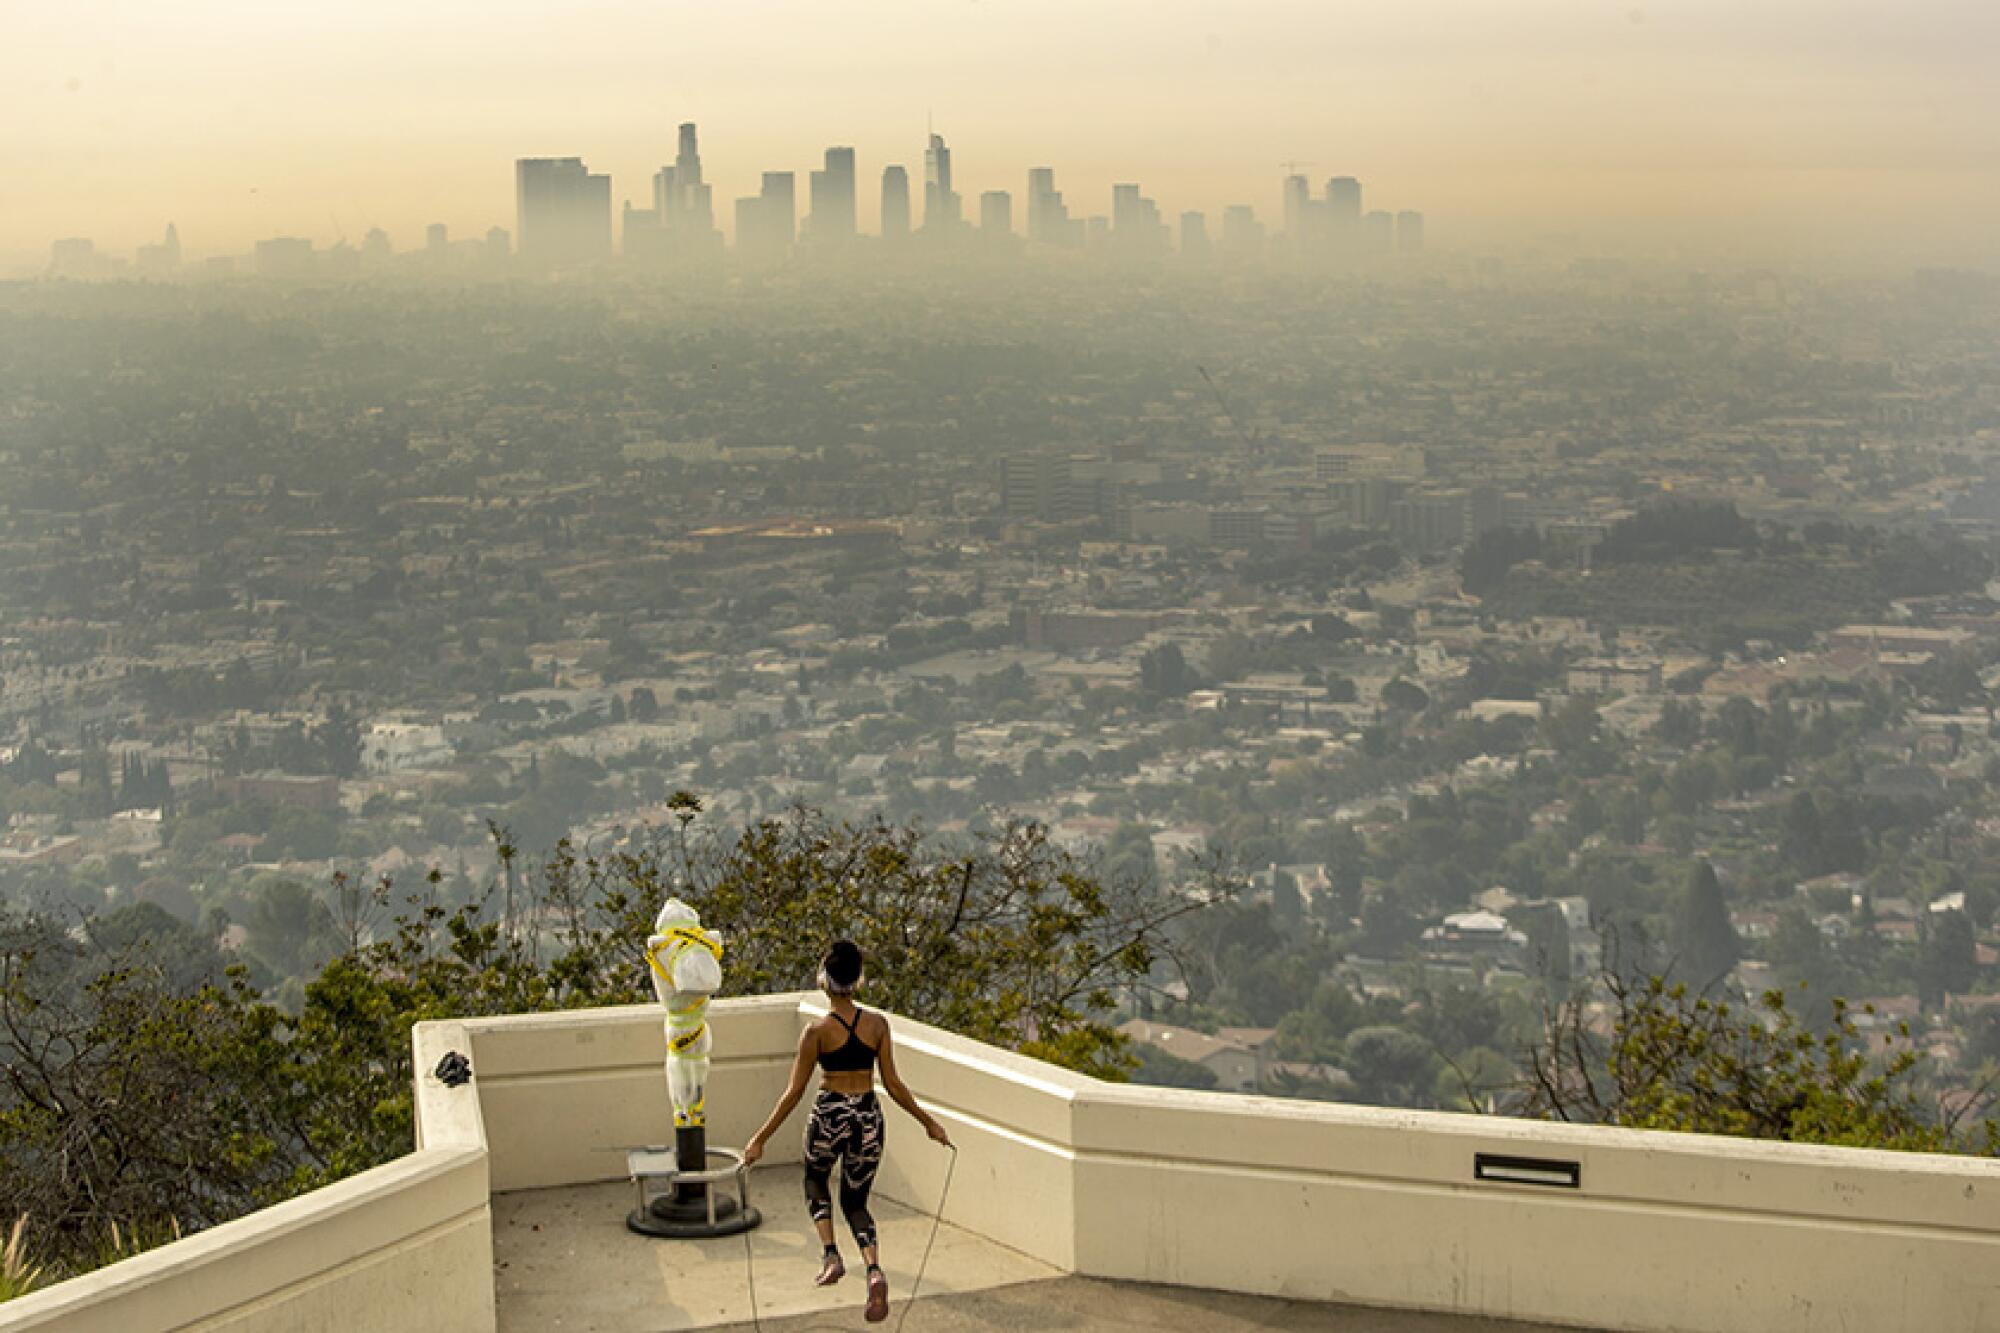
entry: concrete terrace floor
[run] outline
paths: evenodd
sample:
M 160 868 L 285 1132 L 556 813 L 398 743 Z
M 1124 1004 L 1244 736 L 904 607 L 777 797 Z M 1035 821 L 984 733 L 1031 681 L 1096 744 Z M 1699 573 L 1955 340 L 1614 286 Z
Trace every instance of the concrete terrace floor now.
M 842 1222 L 843 1256 L 851 1266 L 847 1279 L 827 1290 L 812 1286 L 820 1248 L 804 1210 L 797 1166 L 761 1169 L 752 1176 L 752 1202 L 764 1215 L 764 1224 L 745 1237 L 670 1242 L 637 1236 L 623 1226 L 633 1195 L 627 1182 L 505 1193 L 492 1199 L 499 1333 L 663 1333 L 692 1329 L 753 1329 L 747 1270 L 754 1255 L 758 1316 L 769 1333 L 868 1327 L 860 1317 L 865 1290 L 857 1254 Z M 918 1330 L 1074 1329 L 1243 1331 L 1257 1329 L 1324 1330 L 1330 1333 L 1548 1333 L 1540 1325 L 1377 1310 L 1075 1277 L 949 1224 L 941 1226 L 909 1325 Z M 932 1225 L 929 1216 L 885 1199 L 873 1200 L 893 1302 L 888 1328 L 895 1330 Z

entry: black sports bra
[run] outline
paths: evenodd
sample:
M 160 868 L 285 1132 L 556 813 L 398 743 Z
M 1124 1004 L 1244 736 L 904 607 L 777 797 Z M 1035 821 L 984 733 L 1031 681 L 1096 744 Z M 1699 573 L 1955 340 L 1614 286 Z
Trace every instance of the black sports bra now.
M 845 1043 L 831 1051 L 821 1051 L 817 1057 L 820 1068 L 827 1072 L 864 1072 L 872 1070 L 879 1052 L 860 1038 L 857 1031 L 862 1011 L 857 1010 L 855 1020 L 851 1023 L 841 1018 L 836 1011 L 833 1015 L 849 1033 Z

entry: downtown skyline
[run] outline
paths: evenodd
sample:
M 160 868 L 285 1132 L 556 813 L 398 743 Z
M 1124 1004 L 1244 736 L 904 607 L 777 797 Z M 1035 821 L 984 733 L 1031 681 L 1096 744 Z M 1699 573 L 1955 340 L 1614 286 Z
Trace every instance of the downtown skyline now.
M 950 142 L 932 127 L 917 154 L 864 171 L 853 145 L 827 146 L 819 169 L 757 169 L 755 193 L 722 197 L 702 154 L 696 121 L 677 125 L 671 156 L 643 179 L 618 180 L 579 154 L 514 159 L 514 208 L 506 220 L 461 230 L 444 221 L 427 221 L 414 231 L 421 244 L 400 243 L 387 229 L 371 225 L 356 248 L 351 237 L 280 233 L 254 239 L 246 252 L 188 250 L 185 255 L 223 262 L 247 258 L 255 272 L 297 277 L 310 269 L 313 255 L 334 252 L 377 263 L 393 254 L 513 259 L 532 266 L 567 267 L 618 259 L 641 263 L 715 263 L 727 251 L 740 261 L 770 263 L 804 251 L 830 252 L 864 239 L 897 242 L 911 236 L 946 249 L 973 237 L 1131 258 L 1157 258 L 1176 251 L 1198 259 L 1218 253 L 1238 258 L 1345 259 L 1422 251 L 1428 230 L 1420 209 L 1364 207 L 1363 183 L 1346 174 L 1319 181 L 1295 170 L 1279 181 L 1277 206 L 1235 201 L 1216 211 L 1164 207 L 1139 181 L 1115 180 L 1100 208 L 1062 189 L 1056 168 L 1034 164 L 1017 172 L 1024 189 L 988 188 L 971 195 L 960 189 Z M 46 271 L 63 277 L 121 276 L 126 262 L 118 249 L 82 234 L 51 239 Z M 144 242 L 131 252 L 137 273 L 156 275 L 178 269 L 184 258 L 177 223 L 168 222 L 170 240 Z M 860 207 L 869 195 L 880 201 L 870 217 Z M 909 179 L 919 172 L 920 195 Z
M 513 158 L 578 153 L 619 182 L 639 182 L 660 164 L 660 128 L 691 118 L 711 127 L 716 199 L 755 195 L 764 166 L 810 170 L 828 142 L 853 146 L 862 164 L 904 161 L 921 211 L 920 123 L 931 112 L 953 144 L 967 217 L 987 190 L 1022 191 L 1020 168 L 1048 164 L 1094 212 L 1116 183 L 1139 181 L 1169 214 L 1251 201 L 1268 216 L 1279 162 L 1300 157 L 1315 180 L 1344 171 L 1452 221 L 1453 240 L 1576 237 L 1581 247 L 1841 249 L 1986 263 L 2000 219 L 2000 89 L 1984 66 L 2000 35 L 2000 9 L 1968 0 L 1936 0 L 1906 12 L 1852 0 L 1774 0 L 1754 7 L 1699 0 L 1667 8 L 1528 0 L 1506 6 L 1451 0 L 1386 10 L 1289 1 L 1064 4 L 1030 0 L 1004 7 L 887 0 L 853 11 L 782 0 L 710 10 L 605 0 L 583 12 L 527 4 L 442 0 L 415 11 L 380 0 L 257 8 L 205 0 L 158 11 L 110 0 L 12 14 L 0 57 L 0 121 L 24 129 L 0 142 L 0 273 L 38 271 L 53 237 L 86 234 L 125 254 L 176 220 L 192 256 L 242 252 L 260 237 L 289 234 L 355 243 L 373 227 L 409 239 L 433 221 L 470 236 L 510 216 Z M 862 228 L 874 226 L 875 190 L 857 197 Z

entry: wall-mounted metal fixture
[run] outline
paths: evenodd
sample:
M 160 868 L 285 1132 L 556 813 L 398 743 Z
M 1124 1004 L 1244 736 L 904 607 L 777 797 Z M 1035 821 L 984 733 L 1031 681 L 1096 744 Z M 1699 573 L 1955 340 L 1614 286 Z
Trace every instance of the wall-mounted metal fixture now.
M 1479 1181 L 1569 1189 L 1579 1189 L 1581 1184 L 1581 1162 L 1477 1153 L 1474 1162 L 1474 1178 Z

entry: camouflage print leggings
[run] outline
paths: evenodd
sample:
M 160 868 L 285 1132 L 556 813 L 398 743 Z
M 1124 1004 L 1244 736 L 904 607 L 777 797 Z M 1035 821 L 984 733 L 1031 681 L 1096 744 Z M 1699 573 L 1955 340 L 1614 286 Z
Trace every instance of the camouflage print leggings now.
M 816 1099 L 805 1131 L 804 1186 L 810 1213 L 815 1222 L 832 1219 L 831 1177 L 837 1160 L 841 1166 L 840 1205 L 859 1246 L 866 1250 L 876 1244 L 876 1227 L 866 1203 L 881 1160 L 884 1143 L 884 1116 L 873 1091 L 853 1096 L 822 1090 Z

